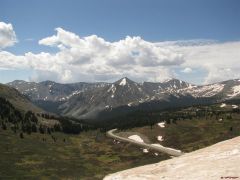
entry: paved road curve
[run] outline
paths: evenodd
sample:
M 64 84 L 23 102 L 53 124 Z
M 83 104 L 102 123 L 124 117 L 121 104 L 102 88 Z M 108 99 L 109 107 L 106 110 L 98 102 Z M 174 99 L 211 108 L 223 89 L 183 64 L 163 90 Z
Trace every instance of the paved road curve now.
M 140 142 L 135 141 L 130 139 L 118 136 L 114 134 L 113 133 L 118 129 L 112 129 L 107 132 L 107 136 L 118 140 L 121 141 L 123 141 L 131 143 L 142 147 L 145 148 L 157 151 L 159 152 L 168 154 L 172 156 L 180 156 L 184 154 L 184 153 L 179 150 L 174 149 L 165 147 L 163 146 L 157 146 L 153 145 Z

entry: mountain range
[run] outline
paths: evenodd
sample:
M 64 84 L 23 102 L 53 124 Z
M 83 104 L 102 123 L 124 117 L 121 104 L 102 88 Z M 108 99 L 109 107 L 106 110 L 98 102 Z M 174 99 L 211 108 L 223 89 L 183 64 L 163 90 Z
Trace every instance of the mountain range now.
M 22 95 L 27 96 L 35 105 L 40 107 L 45 110 L 65 116 L 70 116 L 79 119 L 87 119 L 94 120 L 104 118 L 108 118 L 132 111 L 137 110 L 144 110 L 161 109 L 184 106 L 222 102 L 232 100 L 238 100 L 240 96 L 240 80 L 238 79 L 231 80 L 200 86 L 176 79 L 170 79 L 163 82 L 149 82 L 137 83 L 125 77 L 113 83 L 106 83 L 102 82 L 92 83 L 81 82 L 68 84 L 62 84 L 51 81 L 46 81 L 37 83 L 18 80 L 5 84 L 19 91 Z

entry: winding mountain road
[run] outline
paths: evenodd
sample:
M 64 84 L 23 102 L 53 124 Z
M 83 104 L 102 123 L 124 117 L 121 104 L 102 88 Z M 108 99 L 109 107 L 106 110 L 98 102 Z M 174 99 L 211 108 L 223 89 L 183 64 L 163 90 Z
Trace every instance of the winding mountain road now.
M 164 153 L 168 154 L 172 156 L 177 156 L 175 157 L 183 155 L 184 153 L 179 150 L 177 150 L 175 149 L 162 146 L 158 146 L 144 143 L 143 142 L 139 142 L 126 138 L 115 135 L 114 132 L 118 130 L 116 129 L 112 129 L 107 132 L 107 136 L 117 140 L 131 143 L 141 147 L 149 149 L 163 153 Z

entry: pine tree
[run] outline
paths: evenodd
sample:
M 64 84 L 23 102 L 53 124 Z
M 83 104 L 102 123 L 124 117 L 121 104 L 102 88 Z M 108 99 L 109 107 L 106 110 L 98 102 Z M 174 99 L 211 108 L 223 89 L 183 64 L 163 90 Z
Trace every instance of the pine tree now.
M 21 132 L 20 134 L 20 138 L 23 139 L 24 137 L 23 133 Z

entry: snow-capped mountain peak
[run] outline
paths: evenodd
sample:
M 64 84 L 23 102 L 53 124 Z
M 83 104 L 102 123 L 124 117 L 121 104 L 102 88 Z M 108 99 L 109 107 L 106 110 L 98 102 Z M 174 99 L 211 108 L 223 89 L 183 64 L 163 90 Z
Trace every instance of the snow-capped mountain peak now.
M 127 78 L 123 78 L 119 84 L 121 86 L 125 86 L 127 82 L 126 79 Z

